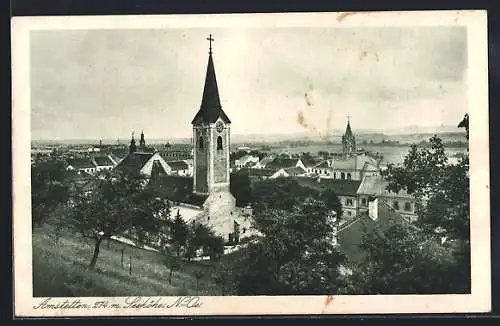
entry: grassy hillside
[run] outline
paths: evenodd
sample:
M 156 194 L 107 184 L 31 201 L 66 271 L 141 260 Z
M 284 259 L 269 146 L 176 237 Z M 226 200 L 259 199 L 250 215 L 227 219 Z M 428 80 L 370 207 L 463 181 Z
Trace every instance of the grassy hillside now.
M 56 242 L 49 236 L 51 229 L 47 227 L 33 231 L 33 293 L 34 297 L 47 296 L 55 297 L 68 296 L 163 296 L 196 295 L 196 284 L 195 271 L 202 271 L 204 275 L 199 281 L 199 295 L 220 295 L 220 291 L 215 285 L 212 279 L 213 268 L 214 262 L 184 262 L 178 271 L 174 271 L 171 286 L 168 281 L 169 270 L 165 257 L 158 253 L 141 249 L 112 240 L 108 243 L 103 242 L 95 270 L 91 271 L 87 270 L 93 251 L 93 244 L 71 234 L 64 235 Z M 124 248 L 124 269 L 121 264 L 121 252 Z M 132 257 L 132 274 L 129 276 L 129 269 L 130 257 Z

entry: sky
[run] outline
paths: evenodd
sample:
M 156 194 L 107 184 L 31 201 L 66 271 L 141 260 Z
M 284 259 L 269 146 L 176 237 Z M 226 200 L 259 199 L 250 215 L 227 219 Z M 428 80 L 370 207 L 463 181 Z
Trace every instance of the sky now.
M 164 139 L 190 137 L 192 132 L 191 120 L 200 107 L 208 56 L 208 33 L 213 34 L 213 56 L 222 107 L 232 121 L 231 130 L 232 134 L 292 134 L 308 131 L 326 135 L 333 130 L 344 129 L 349 115 L 353 130 L 372 129 L 380 131 L 411 126 L 457 125 L 467 110 L 467 50 L 466 27 L 433 27 L 262 28 L 209 29 L 72 30 L 32 31 L 30 39 L 31 117 L 32 139 L 106 139 L 129 138 L 132 131 L 138 134 L 143 130 L 147 138 Z

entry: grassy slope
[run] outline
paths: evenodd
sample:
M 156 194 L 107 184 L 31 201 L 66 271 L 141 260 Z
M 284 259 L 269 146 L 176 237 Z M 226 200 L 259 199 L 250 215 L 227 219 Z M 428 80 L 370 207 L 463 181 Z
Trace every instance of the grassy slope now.
M 42 296 L 58 297 L 63 296 L 168 296 L 187 295 L 196 295 L 196 280 L 193 273 L 197 270 L 201 270 L 206 275 L 199 280 L 199 295 L 220 295 L 219 290 L 210 278 L 212 262 L 185 262 L 179 271 L 174 271 L 171 286 L 168 282 L 169 269 L 165 264 L 165 258 L 158 253 L 144 250 L 114 241 L 103 242 L 95 270 L 90 272 L 86 268 L 92 256 L 93 250 L 93 244 L 82 239 L 69 234 L 61 238 L 56 242 L 50 238 L 50 228 L 33 230 L 33 295 L 37 297 Z M 121 248 L 124 249 L 124 268 L 121 267 Z M 129 277 L 129 260 L 132 256 L 132 275 Z

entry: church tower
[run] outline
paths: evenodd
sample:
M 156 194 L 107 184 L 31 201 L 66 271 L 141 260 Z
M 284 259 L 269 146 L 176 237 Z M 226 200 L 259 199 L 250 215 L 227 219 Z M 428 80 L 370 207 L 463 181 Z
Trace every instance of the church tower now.
M 343 154 L 347 156 L 352 155 L 356 153 L 356 141 L 351 129 L 349 118 L 348 118 L 346 130 L 343 136 L 342 135 L 342 140 Z
M 212 55 L 212 48 L 211 44 L 213 40 L 211 36 L 207 39 L 210 41 L 210 47 L 204 87 L 200 109 L 192 120 L 193 130 L 194 164 L 194 183 L 193 188 L 195 193 L 207 195 L 217 191 L 224 191 L 229 192 L 230 166 L 229 153 L 230 155 L 230 127 L 231 121 L 222 109 L 220 101 L 213 60 Z
M 145 149 L 146 145 L 145 138 L 143 131 L 141 131 L 141 135 L 140 139 L 139 146 L 141 149 Z
M 239 233 L 239 225 L 236 220 L 238 213 L 236 206 L 236 201 L 230 190 L 230 127 L 231 121 L 222 109 L 220 101 L 212 54 L 212 39 L 211 34 L 208 39 L 210 43 L 210 47 L 204 87 L 200 109 L 192 120 L 193 130 L 194 164 L 193 193 L 206 197 L 203 206 L 203 212 L 195 221 L 206 225 L 228 241 L 235 240 Z
M 134 133 L 132 131 L 132 135 L 129 147 L 129 153 L 133 153 L 137 151 L 137 149 L 134 137 Z

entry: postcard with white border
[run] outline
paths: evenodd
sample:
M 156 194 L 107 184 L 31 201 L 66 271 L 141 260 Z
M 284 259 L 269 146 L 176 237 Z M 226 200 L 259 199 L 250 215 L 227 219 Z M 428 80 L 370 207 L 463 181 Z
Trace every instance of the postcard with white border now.
M 410 12 L 379 12 L 12 17 L 12 124 L 13 164 L 14 310 L 17 317 L 254 315 L 289 315 L 488 312 L 491 308 L 487 11 L 418 11 Z

